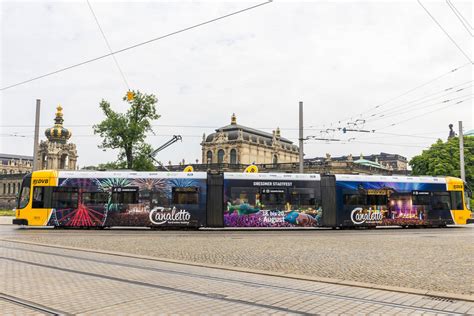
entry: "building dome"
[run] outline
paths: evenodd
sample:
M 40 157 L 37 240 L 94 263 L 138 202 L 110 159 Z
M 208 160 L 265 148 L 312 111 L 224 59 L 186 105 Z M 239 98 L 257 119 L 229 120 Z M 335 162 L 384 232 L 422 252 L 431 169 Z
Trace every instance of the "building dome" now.
M 45 130 L 45 135 L 50 142 L 53 142 L 66 143 L 68 139 L 72 136 L 72 133 L 68 129 L 63 127 L 63 115 L 62 110 L 63 108 L 59 105 L 57 108 L 56 115 L 54 120 L 55 122 L 54 126 Z

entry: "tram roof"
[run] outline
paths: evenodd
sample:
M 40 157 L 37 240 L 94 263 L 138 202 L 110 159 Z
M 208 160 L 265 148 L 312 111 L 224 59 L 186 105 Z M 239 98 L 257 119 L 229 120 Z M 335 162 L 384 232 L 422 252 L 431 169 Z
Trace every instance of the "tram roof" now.
M 225 179 L 236 179 L 259 180 L 270 180 L 274 179 L 283 180 L 320 180 L 320 174 L 301 174 L 279 173 L 226 173 L 225 171 L 224 176 Z
M 182 178 L 203 179 L 207 179 L 207 172 L 150 172 L 128 171 L 58 171 L 58 178 L 133 178 Z
M 355 181 L 378 182 L 398 182 L 419 183 L 446 183 L 446 178 L 444 177 L 415 176 L 392 176 L 370 175 L 356 175 L 343 174 L 339 175 L 335 175 L 337 181 Z

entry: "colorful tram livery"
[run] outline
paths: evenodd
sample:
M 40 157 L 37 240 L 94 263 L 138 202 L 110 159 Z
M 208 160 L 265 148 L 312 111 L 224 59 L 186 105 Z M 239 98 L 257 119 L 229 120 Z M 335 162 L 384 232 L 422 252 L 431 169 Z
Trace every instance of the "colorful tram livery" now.
M 239 227 L 372 227 L 385 225 L 410 226 L 445 226 L 451 224 L 466 224 L 472 215 L 465 201 L 469 201 L 470 192 L 465 187 L 462 180 L 449 177 L 417 177 L 342 175 L 230 173 L 210 174 L 199 172 L 134 172 L 124 171 L 102 172 L 62 171 L 43 170 L 34 172 L 24 177 L 18 201 L 15 224 L 34 226 L 77 227 L 96 227 L 127 226 L 160 228 Z

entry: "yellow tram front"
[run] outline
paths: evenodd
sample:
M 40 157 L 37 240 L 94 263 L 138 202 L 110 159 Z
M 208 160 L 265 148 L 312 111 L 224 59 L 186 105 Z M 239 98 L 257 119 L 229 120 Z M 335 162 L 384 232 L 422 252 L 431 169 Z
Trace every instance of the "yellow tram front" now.
M 51 170 L 44 170 L 40 171 L 35 171 L 32 173 L 25 176 L 23 180 L 21 189 L 19 193 L 15 219 L 13 220 L 13 224 L 36 226 L 46 226 L 51 215 L 52 211 L 51 203 L 52 193 L 52 187 L 57 186 L 57 171 Z
M 455 224 L 467 224 L 474 221 L 471 218 L 471 208 L 470 204 L 471 192 L 464 183 L 462 179 L 451 177 L 446 177 L 447 190 L 450 194 L 451 202 L 451 215 Z

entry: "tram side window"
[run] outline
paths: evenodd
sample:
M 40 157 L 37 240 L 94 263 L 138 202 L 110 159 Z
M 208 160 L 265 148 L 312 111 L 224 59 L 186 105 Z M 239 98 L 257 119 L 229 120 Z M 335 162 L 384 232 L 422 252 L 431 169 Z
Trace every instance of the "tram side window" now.
M 315 193 L 314 189 L 308 188 L 301 188 L 299 189 L 291 189 L 290 193 L 291 205 L 302 207 L 315 207 L 319 206 L 319 201 L 316 201 L 315 197 Z
M 175 204 L 181 204 L 194 205 L 199 204 L 199 188 L 197 187 L 173 187 L 172 190 L 172 203 Z
M 451 202 L 450 195 L 446 192 L 434 192 L 433 194 L 432 205 L 432 209 L 435 210 L 450 210 L 451 208 Z
M 356 194 L 346 194 L 343 196 L 344 204 L 345 205 L 366 205 L 367 196 L 366 195 Z
M 469 188 L 465 187 L 464 195 L 465 201 L 465 203 L 468 209 L 472 210 L 472 205 L 470 203 L 472 196 L 472 192 Z
M 113 188 L 112 199 L 113 203 L 118 204 L 138 204 L 139 202 L 139 192 L 138 188 Z
M 367 205 L 386 205 L 388 204 L 388 200 L 387 195 L 368 195 L 367 198 Z
M 109 194 L 105 192 L 85 192 L 83 193 L 82 194 L 82 200 L 85 205 L 100 205 L 107 204 L 109 199 Z
M 78 188 L 72 188 L 58 187 L 53 189 L 52 198 L 52 207 L 58 209 L 66 209 L 70 208 L 75 209 L 78 205 Z
M 413 195 L 412 197 L 413 205 L 427 205 L 425 206 L 431 205 L 431 195 L 427 194 L 423 194 L 425 195 Z
M 450 193 L 451 197 L 451 201 L 452 203 L 453 209 L 458 210 L 462 210 L 464 209 L 463 205 L 462 192 L 458 191 L 451 191 Z
M 33 193 L 32 208 L 44 208 L 45 202 L 45 187 L 34 187 Z
M 282 208 L 286 205 L 287 201 L 286 196 L 286 190 L 284 189 L 262 189 L 261 194 L 261 200 L 263 204 L 263 205 L 274 206 L 278 206 Z
M 254 188 L 240 187 L 232 187 L 231 190 L 230 202 L 234 205 L 239 205 L 245 203 L 255 206 L 256 204 L 257 197 L 258 193 L 258 189 Z

